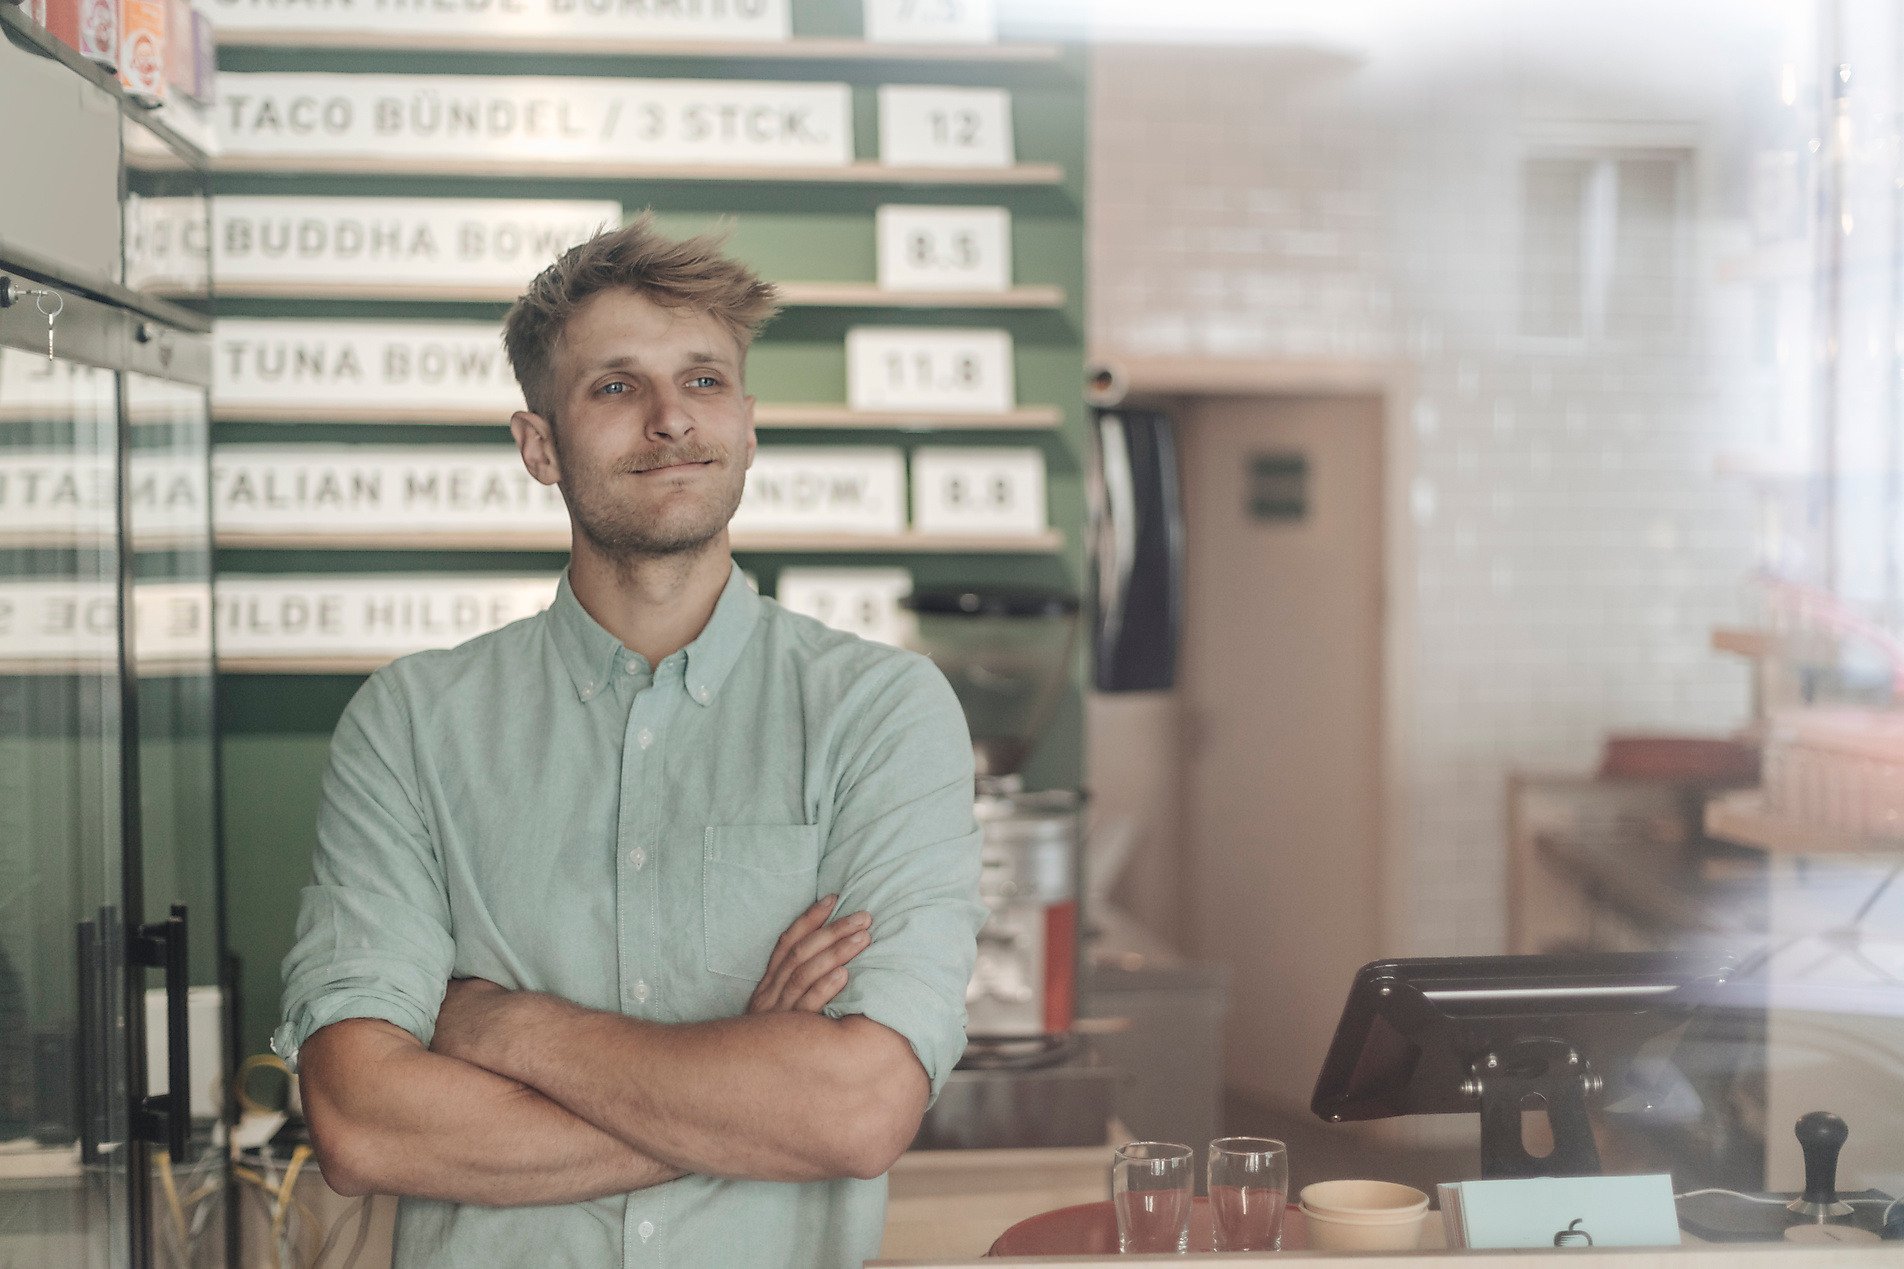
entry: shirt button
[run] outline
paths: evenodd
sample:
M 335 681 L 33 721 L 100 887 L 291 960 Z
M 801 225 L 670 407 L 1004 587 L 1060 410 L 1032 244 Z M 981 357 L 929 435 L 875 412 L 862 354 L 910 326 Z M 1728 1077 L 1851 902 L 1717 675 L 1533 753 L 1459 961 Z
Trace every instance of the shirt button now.
M 709 700 L 711 694 L 707 686 L 703 685 L 695 688 L 694 693 L 697 700 L 704 704 Z
M 630 676 L 637 676 L 641 671 L 640 663 L 630 658 L 624 665 L 625 672 Z
M 651 730 L 647 728 L 643 728 L 638 732 L 637 739 L 639 747 L 646 750 L 652 743 L 654 738 Z
M 653 1235 L 655 1231 L 655 1227 L 651 1221 L 647 1220 L 643 1220 L 637 1227 L 637 1231 L 640 1237 L 645 1241 L 649 1240 Z
M 645 865 L 646 853 L 644 848 L 636 847 L 629 853 L 629 860 L 634 869 L 639 870 Z
M 637 980 L 634 986 L 633 993 L 637 1002 L 645 1002 L 649 996 L 649 988 L 644 980 Z

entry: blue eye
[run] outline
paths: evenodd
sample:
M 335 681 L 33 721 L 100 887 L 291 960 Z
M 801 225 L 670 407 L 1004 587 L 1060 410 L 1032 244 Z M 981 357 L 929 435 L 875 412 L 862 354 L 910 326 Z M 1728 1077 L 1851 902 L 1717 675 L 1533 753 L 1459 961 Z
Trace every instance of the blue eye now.
M 625 390 L 627 385 L 619 381 L 615 381 L 603 386 L 601 391 L 605 393 L 615 390 Z
M 719 387 L 719 380 L 712 376 L 696 376 L 690 383 L 695 384 L 702 384 L 711 387 Z

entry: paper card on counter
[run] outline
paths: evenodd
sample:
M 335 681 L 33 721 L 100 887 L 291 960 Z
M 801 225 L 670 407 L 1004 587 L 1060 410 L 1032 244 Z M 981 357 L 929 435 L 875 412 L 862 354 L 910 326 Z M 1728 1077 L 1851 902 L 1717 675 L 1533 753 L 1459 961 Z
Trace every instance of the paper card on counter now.
M 1664 1246 L 1679 1245 L 1681 1238 L 1670 1175 L 1653 1175 L 1481 1180 L 1440 1185 L 1439 1194 L 1448 1246 L 1478 1249 Z

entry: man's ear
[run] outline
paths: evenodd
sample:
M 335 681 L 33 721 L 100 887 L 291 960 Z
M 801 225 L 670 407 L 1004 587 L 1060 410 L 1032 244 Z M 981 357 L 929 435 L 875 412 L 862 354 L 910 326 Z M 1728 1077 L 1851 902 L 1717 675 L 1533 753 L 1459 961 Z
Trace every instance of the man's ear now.
M 526 470 L 542 485 L 556 485 L 560 479 L 559 463 L 551 422 L 538 414 L 526 410 L 514 412 L 510 421 L 511 430 Z
M 755 409 L 757 402 L 755 397 L 749 395 L 744 397 L 745 422 L 744 443 L 746 461 L 745 465 L 748 470 L 752 468 L 757 448 L 757 436 L 755 422 Z

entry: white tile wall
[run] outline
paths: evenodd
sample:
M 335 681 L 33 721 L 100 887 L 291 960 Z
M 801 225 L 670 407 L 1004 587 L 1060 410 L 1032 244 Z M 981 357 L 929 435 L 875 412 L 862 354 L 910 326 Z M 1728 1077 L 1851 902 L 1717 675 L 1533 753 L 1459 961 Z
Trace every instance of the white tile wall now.
M 1765 423 L 1741 412 L 1735 384 L 1751 365 L 1750 326 L 1714 304 L 1702 262 L 1740 234 L 1743 149 L 1733 132 L 1737 90 L 1761 69 L 1734 41 L 1721 52 L 1739 61 L 1667 90 L 1624 82 L 1614 64 L 1588 65 L 1575 101 L 1545 102 L 1506 63 L 1397 66 L 1397 52 L 1292 73 L 1275 51 L 1113 46 L 1096 51 L 1091 189 L 1091 344 L 1098 355 L 1303 359 L 1394 359 L 1410 365 L 1417 394 L 1400 415 L 1411 429 L 1405 504 L 1390 511 L 1413 527 L 1413 560 L 1390 583 L 1390 602 L 1412 611 L 1406 698 L 1394 700 L 1395 726 L 1410 742 L 1399 816 L 1411 909 L 1397 954 L 1490 953 L 1504 945 L 1505 778 L 1511 769 L 1591 769 L 1610 730 L 1724 733 L 1745 719 L 1745 668 L 1708 650 L 1709 628 L 1734 620 L 1755 554 L 1752 490 L 1716 473 L 1718 456 Z M 1626 277 L 1604 341 L 1536 341 L 1519 334 L 1523 129 L 1530 115 L 1579 121 L 1589 135 L 1612 101 L 1629 124 L 1658 113 L 1684 132 L 1683 163 L 1637 167 L 1622 202 L 1656 262 Z M 1674 240 L 1668 173 L 1678 170 L 1691 220 Z M 1683 277 L 1660 276 L 1657 253 L 1678 242 Z M 1631 21 L 1636 5 L 1610 4 L 1605 22 Z

